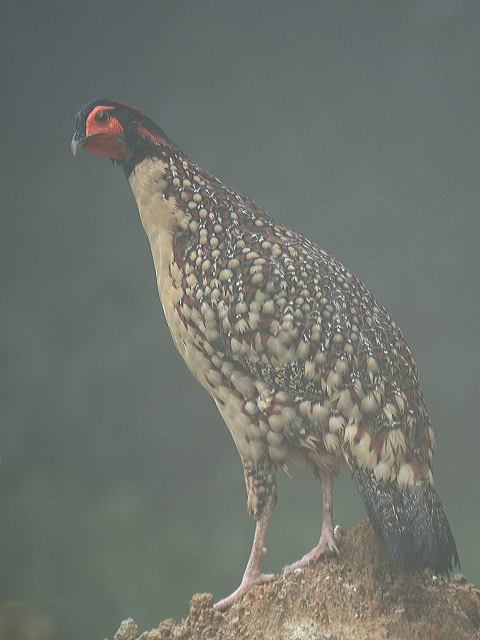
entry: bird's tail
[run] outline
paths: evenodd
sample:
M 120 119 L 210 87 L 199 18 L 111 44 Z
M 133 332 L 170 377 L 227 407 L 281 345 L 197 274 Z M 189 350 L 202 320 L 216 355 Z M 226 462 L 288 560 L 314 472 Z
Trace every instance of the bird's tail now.
M 354 466 L 353 472 L 370 520 L 376 532 L 384 541 L 388 551 L 394 562 L 404 570 L 413 571 L 429 568 L 434 574 L 447 575 L 456 566 L 460 566 L 456 545 L 446 515 L 435 488 L 427 481 L 422 481 L 402 491 L 395 482 L 378 482 L 372 473 Z

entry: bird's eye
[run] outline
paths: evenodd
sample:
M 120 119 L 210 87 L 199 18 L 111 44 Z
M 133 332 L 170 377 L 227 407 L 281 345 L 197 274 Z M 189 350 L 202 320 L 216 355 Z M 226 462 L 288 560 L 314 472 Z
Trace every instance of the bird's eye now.
M 95 114 L 95 119 L 98 123 L 105 124 L 110 118 L 110 114 L 106 111 L 100 111 Z

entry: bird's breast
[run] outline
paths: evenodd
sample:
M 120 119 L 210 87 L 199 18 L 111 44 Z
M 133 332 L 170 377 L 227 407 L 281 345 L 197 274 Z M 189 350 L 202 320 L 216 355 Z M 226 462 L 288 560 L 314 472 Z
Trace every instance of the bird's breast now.
M 167 182 L 165 175 L 168 164 L 157 158 L 147 158 L 137 165 L 131 174 L 129 180 L 138 208 L 141 221 L 149 241 L 156 274 L 157 286 L 167 322 L 175 343 L 182 356 L 185 357 L 185 343 L 188 336 L 176 310 L 178 302 L 183 297 L 182 282 L 182 274 L 174 259 L 174 252 L 175 230 L 182 223 L 183 211 L 177 207 L 175 196 L 168 197 L 165 192 Z

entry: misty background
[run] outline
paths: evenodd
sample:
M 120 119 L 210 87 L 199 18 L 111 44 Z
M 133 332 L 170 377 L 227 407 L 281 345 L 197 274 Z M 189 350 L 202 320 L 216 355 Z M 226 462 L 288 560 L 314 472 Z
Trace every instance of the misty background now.
M 437 440 L 434 475 L 458 545 L 464 575 L 479 583 L 479 399 L 480 4 L 474 0 L 243 2 L 223 1 L 3 2 L 0 8 L 0 215 L 0 349 L 0 640 L 27 638 L 13 627 L 36 628 L 35 640 L 97 640 L 112 635 L 122 618 L 133 615 L 144 628 L 156 625 L 162 618 L 185 615 L 191 593 L 209 591 L 219 598 L 238 586 L 250 548 L 254 524 L 247 516 L 241 464 L 229 434 L 211 400 L 190 375 L 173 346 L 157 296 L 153 264 L 130 190 L 121 170 L 84 152 L 74 160 L 69 150 L 74 114 L 85 102 L 102 95 L 136 104 L 200 165 L 342 260 L 393 314 L 415 355 Z M 270 531 L 265 570 L 276 572 L 311 548 L 320 535 L 321 495 L 319 483 L 296 468 L 293 480 L 280 477 L 280 498 Z M 350 528 L 366 516 L 347 469 L 335 484 L 335 521 Z

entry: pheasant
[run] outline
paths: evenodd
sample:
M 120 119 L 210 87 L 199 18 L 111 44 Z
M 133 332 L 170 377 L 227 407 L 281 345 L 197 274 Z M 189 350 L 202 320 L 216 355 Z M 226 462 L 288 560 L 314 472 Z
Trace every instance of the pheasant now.
M 322 481 L 323 521 L 318 544 L 305 556 L 284 569 L 289 572 L 327 554 L 338 553 L 337 532 L 333 525 L 333 484 L 342 458 L 350 468 L 375 531 L 383 540 L 393 561 L 406 571 L 427 569 L 446 576 L 459 562 L 456 544 L 432 479 L 434 436 L 419 383 L 415 360 L 394 320 L 354 274 L 312 241 L 278 223 L 248 197 L 240 195 L 194 164 L 153 121 L 126 103 L 100 98 L 86 105 L 76 114 L 72 153 L 83 148 L 122 166 L 136 200 L 141 221 L 150 243 L 161 302 L 174 343 L 195 378 L 213 398 L 231 434 L 243 464 L 248 511 L 256 520 L 253 544 L 240 587 L 214 606 L 222 611 L 253 586 L 274 578 L 260 571 L 267 530 L 277 498 L 276 474 L 290 463 L 300 463 Z

